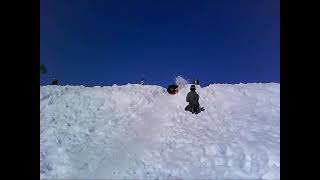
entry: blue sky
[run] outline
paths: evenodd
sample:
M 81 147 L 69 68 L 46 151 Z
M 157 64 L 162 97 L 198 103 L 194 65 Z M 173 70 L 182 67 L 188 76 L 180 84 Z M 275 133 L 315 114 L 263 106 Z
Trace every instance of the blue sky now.
M 53 76 L 56 76 L 62 85 L 104 86 L 105 85 L 135 83 L 144 77 L 147 83 L 165 86 L 174 82 L 174 76 L 179 75 L 191 80 L 197 76 L 202 85 L 218 83 L 280 82 L 280 0 L 155 0 L 40 0 L 40 62 L 46 65 L 48 72 L 41 79 L 41 84 L 49 84 Z

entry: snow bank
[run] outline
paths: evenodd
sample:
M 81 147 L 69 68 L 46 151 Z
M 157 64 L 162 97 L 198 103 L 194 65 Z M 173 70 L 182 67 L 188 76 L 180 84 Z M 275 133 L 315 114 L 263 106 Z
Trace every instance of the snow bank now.
M 179 90 L 185 87 L 189 84 L 187 80 L 186 80 L 182 77 L 181 76 L 177 76 L 175 80 L 177 87 L 178 85 Z
M 167 94 L 166 89 L 159 86 L 129 84 L 122 86 L 100 87 L 68 86 L 42 86 L 40 93 L 40 175 L 42 179 L 61 178 L 81 179 L 85 178 L 96 179 L 153 178 L 166 179 L 179 178 L 242 179 L 280 179 L 280 84 L 274 83 L 252 83 L 250 84 L 216 84 L 205 87 L 196 86 L 200 97 L 200 106 L 204 108 L 202 112 L 196 115 L 183 111 L 186 105 L 185 98 L 190 85 L 186 85 L 174 96 Z

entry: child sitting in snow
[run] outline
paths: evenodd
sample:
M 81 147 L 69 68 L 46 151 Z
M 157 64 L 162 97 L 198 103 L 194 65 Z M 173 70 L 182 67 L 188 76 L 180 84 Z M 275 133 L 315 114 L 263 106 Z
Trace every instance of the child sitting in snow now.
M 188 111 L 192 112 L 192 114 L 196 113 L 198 110 L 200 105 L 199 104 L 199 95 L 195 92 L 196 88 L 195 85 L 191 85 L 190 92 L 187 94 L 186 101 L 189 102 L 189 106 L 188 104 L 185 108 L 186 111 Z

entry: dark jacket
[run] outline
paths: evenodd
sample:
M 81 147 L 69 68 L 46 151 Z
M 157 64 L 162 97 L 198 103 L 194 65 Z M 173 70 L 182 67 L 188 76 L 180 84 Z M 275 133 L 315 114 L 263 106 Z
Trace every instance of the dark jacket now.
M 189 104 L 185 109 L 185 110 L 190 111 L 195 110 L 199 108 L 199 96 L 195 91 L 191 91 L 187 94 L 186 101 L 190 103 Z

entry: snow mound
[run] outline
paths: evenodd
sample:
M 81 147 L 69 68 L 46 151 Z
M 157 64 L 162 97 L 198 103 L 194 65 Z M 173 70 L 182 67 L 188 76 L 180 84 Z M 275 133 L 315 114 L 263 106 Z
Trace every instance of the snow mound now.
M 42 86 L 40 92 L 40 173 L 41 179 L 55 179 L 59 178 L 78 179 L 126 179 L 130 178 L 151 179 L 201 178 L 218 179 L 280 179 L 280 84 L 274 83 L 251 83 L 249 84 L 215 84 L 204 87 L 197 86 L 197 91 L 200 96 L 200 105 L 205 110 L 196 115 L 184 111 L 186 95 L 189 91 L 190 84 L 186 84 L 175 96 L 169 95 L 163 87 L 158 86 L 130 84 L 122 86 L 95 87 L 73 86 Z
M 184 77 L 178 76 L 177 76 L 175 80 L 176 80 L 176 85 L 177 85 L 179 89 L 181 89 L 187 86 L 188 85 L 188 81 L 183 78 Z

